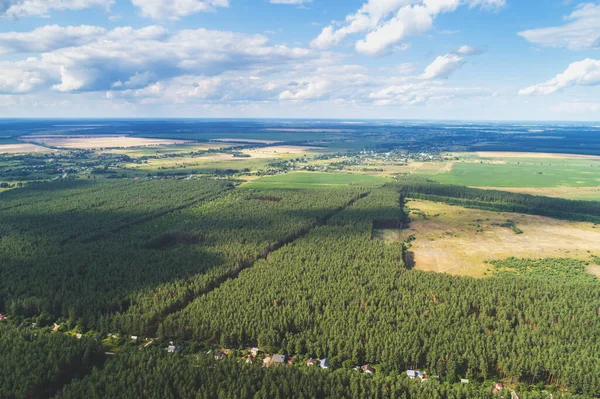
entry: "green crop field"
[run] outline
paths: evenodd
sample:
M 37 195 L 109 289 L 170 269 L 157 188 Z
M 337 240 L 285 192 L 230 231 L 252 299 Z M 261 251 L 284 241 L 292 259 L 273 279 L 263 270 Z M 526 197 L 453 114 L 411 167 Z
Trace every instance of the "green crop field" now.
M 390 179 L 368 175 L 336 173 L 300 172 L 288 173 L 290 174 L 264 177 L 247 183 L 244 187 L 256 189 L 261 188 L 300 188 L 323 187 L 329 187 L 333 188 L 344 187 L 351 185 L 371 185 L 375 186 L 382 185 L 390 181 Z
M 546 159 L 514 158 L 505 163 L 465 163 L 460 162 L 455 164 L 450 172 L 430 175 L 431 179 L 442 183 L 469 186 L 496 187 L 592 187 L 600 185 L 600 162 L 596 160 L 582 159 L 570 159 L 566 160 Z

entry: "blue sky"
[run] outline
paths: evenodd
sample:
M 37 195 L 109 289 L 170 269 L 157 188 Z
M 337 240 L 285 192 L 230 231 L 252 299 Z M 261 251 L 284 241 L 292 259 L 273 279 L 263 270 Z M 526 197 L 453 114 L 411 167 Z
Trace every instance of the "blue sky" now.
M 550 0 L 133 0 L 0 0 L 0 117 L 254 117 L 518 120 L 600 120 L 600 1 Z

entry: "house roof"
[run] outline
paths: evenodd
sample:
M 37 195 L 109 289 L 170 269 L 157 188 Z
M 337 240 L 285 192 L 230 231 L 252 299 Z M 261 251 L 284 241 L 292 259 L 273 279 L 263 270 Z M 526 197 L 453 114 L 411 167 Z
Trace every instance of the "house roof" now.
M 280 354 L 274 354 L 272 358 L 272 362 L 277 363 L 284 363 L 285 359 L 285 356 Z

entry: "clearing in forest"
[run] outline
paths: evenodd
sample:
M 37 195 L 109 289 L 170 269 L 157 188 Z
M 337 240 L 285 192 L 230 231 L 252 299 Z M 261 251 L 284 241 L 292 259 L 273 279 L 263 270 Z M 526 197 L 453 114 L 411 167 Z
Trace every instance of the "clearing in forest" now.
M 558 220 L 545 217 L 471 209 L 427 201 L 411 200 L 406 204 L 411 210 L 411 225 L 409 229 L 398 232 L 390 231 L 378 231 L 375 236 L 390 241 L 403 241 L 411 235 L 415 237 L 410 250 L 415 269 L 476 277 L 491 276 L 492 266 L 485 261 L 504 259 L 512 256 L 519 258 L 572 258 L 590 261 L 593 253 L 600 247 L 600 227 L 587 223 Z M 508 226 L 508 220 L 513 221 L 516 228 L 522 230 L 524 234 L 517 234 L 514 229 Z M 590 266 L 590 272 L 597 271 Z
M 73 136 L 50 135 L 46 136 L 22 136 L 20 139 L 26 142 L 36 143 L 53 147 L 71 149 L 90 149 L 113 148 L 123 148 L 143 146 L 168 145 L 171 144 L 182 144 L 186 142 L 182 140 L 152 139 L 148 138 L 131 137 L 120 135 L 86 136 Z

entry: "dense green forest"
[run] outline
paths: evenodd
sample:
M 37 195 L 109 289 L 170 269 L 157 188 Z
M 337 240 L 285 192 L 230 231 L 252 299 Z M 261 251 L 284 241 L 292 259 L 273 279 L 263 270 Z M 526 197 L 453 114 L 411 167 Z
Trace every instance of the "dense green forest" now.
M 74 337 L 58 333 L 52 334 L 45 333 L 22 326 L 18 328 L 6 323 L 0 323 L 0 351 L 1 355 L 0 368 L 0 398 L 11 399 L 49 397 L 63 384 L 68 383 L 74 376 L 84 374 L 94 366 L 102 363 L 104 358 L 103 347 L 94 341 L 86 338 L 79 340 Z
M 561 259 L 524 260 L 511 258 L 491 264 L 494 277 L 477 279 L 409 270 L 404 263 L 407 243 L 379 240 L 374 229 L 402 229 L 410 224 L 403 198 L 424 198 L 500 211 L 515 211 L 581 220 L 600 218 L 598 203 L 578 202 L 448 186 L 407 178 L 383 187 L 350 186 L 332 189 L 247 189 L 232 180 L 231 179 L 67 181 L 32 185 L 0 195 L 0 312 L 10 316 L 0 322 L 0 352 L 9 354 L 0 371 L 0 397 L 106 398 L 302 397 L 307 398 L 490 398 L 493 382 L 500 379 L 518 390 L 521 398 L 545 398 L 544 390 L 553 390 L 555 397 L 588 398 L 600 396 L 600 282 L 586 273 L 583 262 Z M 241 352 L 256 345 L 266 354 L 280 353 L 298 360 L 293 366 L 263 368 L 258 361 L 247 366 Z M 303 366 L 309 357 L 330 359 L 329 371 Z M 408 380 L 406 369 L 420 369 L 435 377 L 424 382 Z M 216 361 L 207 349 L 231 348 L 228 360 Z M 353 369 L 367 363 L 376 369 L 372 376 Z M 164 350 L 172 339 L 183 351 L 171 354 Z M 108 333 L 121 335 L 118 346 L 105 338 Z M 85 333 L 81 340 L 70 337 L 74 330 Z M 63 325 L 60 331 L 50 332 L 53 322 Z M 104 350 L 117 353 L 104 359 Z

